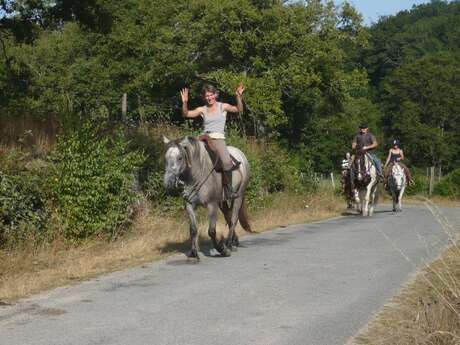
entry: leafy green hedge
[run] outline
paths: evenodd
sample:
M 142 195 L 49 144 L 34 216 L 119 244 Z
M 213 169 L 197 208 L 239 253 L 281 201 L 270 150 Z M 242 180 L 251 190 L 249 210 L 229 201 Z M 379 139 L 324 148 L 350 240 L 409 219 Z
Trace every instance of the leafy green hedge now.
M 35 164 L 31 164 L 29 155 L 16 150 L 12 150 L 0 156 L 0 162 L 1 166 L 0 175 L 0 247 L 12 247 L 17 246 L 23 243 L 35 243 L 45 238 L 46 234 L 46 227 L 48 223 L 49 214 L 45 206 L 43 187 L 43 177 L 41 174 L 44 169 L 44 162 L 40 160 L 34 160 Z
M 137 169 L 145 157 L 138 151 L 127 152 L 128 143 L 121 133 L 107 134 L 88 125 L 84 125 L 79 129 L 63 137 L 59 138 L 57 146 L 50 159 L 54 164 L 48 180 L 49 186 L 58 217 L 63 227 L 62 232 L 67 239 L 77 240 L 94 236 L 112 238 L 117 236 L 130 219 L 130 207 L 135 197 L 134 189 Z
M 24 152 L 12 150 L 0 157 L 0 247 L 14 247 L 20 244 L 63 237 L 74 242 L 93 237 L 114 238 L 122 231 L 127 229 L 133 213 L 133 201 L 144 196 L 151 201 L 154 208 L 166 215 L 179 215 L 183 208 L 183 201 L 180 195 L 168 195 L 163 187 L 164 151 L 160 130 L 154 129 L 141 134 L 139 130 L 130 133 L 128 141 L 120 130 L 102 130 L 102 126 L 93 127 L 88 123 L 59 137 L 55 149 L 46 157 L 34 157 Z M 294 193 L 309 193 L 316 188 L 309 160 L 303 155 L 294 156 L 276 144 L 256 141 L 229 130 L 228 144 L 239 148 L 247 155 L 251 170 L 251 178 L 247 193 L 247 201 L 250 208 L 259 209 L 269 205 L 275 193 L 285 192 Z M 181 136 L 194 131 L 173 129 L 171 136 Z
M 435 193 L 439 195 L 449 197 L 456 198 L 460 198 L 460 167 L 454 170 L 437 184 L 435 188 Z
M 422 170 L 418 171 L 417 169 L 413 169 L 412 174 L 412 176 L 413 184 L 408 185 L 405 191 L 407 195 L 426 194 L 428 193 L 429 185 L 429 180 L 426 175 Z

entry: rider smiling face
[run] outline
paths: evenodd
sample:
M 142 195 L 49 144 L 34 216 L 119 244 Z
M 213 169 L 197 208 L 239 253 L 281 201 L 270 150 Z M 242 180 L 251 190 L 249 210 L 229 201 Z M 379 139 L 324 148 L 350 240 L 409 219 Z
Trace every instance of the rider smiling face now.
M 203 100 L 205 101 L 208 106 L 211 106 L 215 104 L 217 99 L 217 95 L 215 92 L 207 91 L 206 91 L 203 96 Z

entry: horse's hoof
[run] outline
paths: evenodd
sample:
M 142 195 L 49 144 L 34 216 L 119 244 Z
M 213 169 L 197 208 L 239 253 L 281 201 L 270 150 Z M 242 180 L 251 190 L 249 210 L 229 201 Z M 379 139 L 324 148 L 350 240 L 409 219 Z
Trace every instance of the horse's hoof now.
M 227 247 L 223 241 L 220 241 L 216 249 L 221 255 L 221 256 L 226 257 L 231 256 L 231 252 Z
M 186 255 L 189 259 L 192 258 L 198 259 L 196 260 L 198 261 L 200 260 L 200 258 L 197 251 L 195 250 L 190 250 Z

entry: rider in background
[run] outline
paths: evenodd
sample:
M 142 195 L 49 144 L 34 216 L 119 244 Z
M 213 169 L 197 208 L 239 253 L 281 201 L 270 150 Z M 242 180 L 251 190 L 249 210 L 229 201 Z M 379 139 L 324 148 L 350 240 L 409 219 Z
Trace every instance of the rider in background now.
M 342 174 L 341 179 L 342 191 L 347 203 L 347 208 L 351 210 L 352 206 L 353 192 L 351 182 L 351 153 L 347 152 L 341 163 Z
M 392 168 L 395 162 L 398 162 L 400 166 L 404 169 L 408 182 L 412 184 L 412 177 L 410 171 L 404 163 L 400 162 L 405 159 L 403 150 L 400 148 L 400 144 L 399 140 L 395 139 L 392 143 L 393 144 L 389 151 L 384 167 L 384 171 L 385 183 L 386 187 L 388 184 L 388 177 L 392 170 Z
M 369 132 L 369 129 L 367 123 L 362 123 L 359 127 L 359 133 L 354 139 L 352 143 L 352 150 L 360 149 L 367 153 L 372 160 L 376 168 L 377 173 L 379 180 L 383 181 L 384 179 L 381 162 L 374 152 L 375 149 L 378 145 L 376 138 L 373 134 Z
M 182 102 L 182 113 L 185 118 L 195 118 L 199 116 L 203 117 L 204 129 L 204 133 L 210 137 L 214 148 L 222 163 L 224 178 L 223 180 L 225 184 L 226 194 L 230 199 L 236 196 L 232 189 L 232 170 L 233 164 L 225 142 L 225 128 L 227 112 L 234 113 L 239 113 L 243 112 L 243 104 L 242 97 L 244 90 L 244 86 L 241 82 L 235 91 L 237 103 L 236 106 L 225 103 L 218 102 L 219 93 L 215 86 L 208 84 L 204 85 L 201 92 L 201 97 L 205 104 L 204 106 L 198 107 L 192 110 L 188 110 L 189 91 L 186 87 L 180 91 Z

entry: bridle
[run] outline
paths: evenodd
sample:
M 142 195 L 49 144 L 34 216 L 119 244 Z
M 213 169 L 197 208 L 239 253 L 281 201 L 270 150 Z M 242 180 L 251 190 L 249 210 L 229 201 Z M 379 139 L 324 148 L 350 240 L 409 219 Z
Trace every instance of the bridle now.
M 185 181 L 181 177 L 184 173 L 177 175 L 173 173 L 175 180 L 175 188 L 179 189 L 183 187 L 182 196 L 187 203 L 192 203 L 192 199 L 197 195 L 203 186 L 209 178 L 216 167 L 218 163 L 218 157 L 216 156 L 211 169 L 203 178 L 197 181 L 191 186 L 187 186 Z M 181 145 L 177 145 L 182 154 L 186 157 L 184 164 L 188 165 L 187 161 L 191 160 L 191 157 L 188 157 L 188 152 Z

